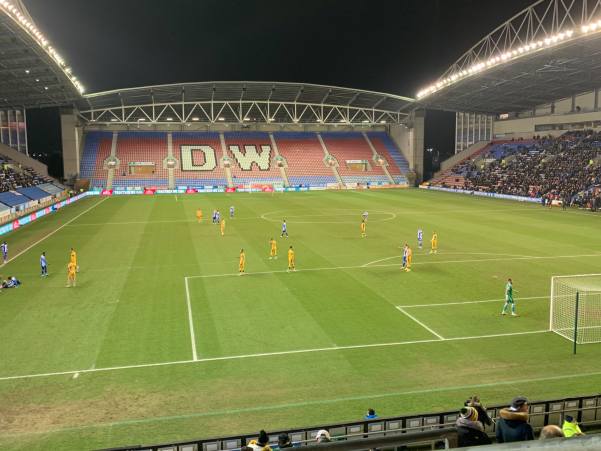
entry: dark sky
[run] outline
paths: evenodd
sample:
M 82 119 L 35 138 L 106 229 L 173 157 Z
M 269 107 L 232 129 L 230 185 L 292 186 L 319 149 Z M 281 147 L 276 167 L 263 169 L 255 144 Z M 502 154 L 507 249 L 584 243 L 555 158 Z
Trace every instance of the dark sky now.
M 413 0 L 399 1 L 336 0 L 105 0 L 101 2 L 85 0 L 23 0 L 37 25 L 68 63 L 89 92 L 129 87 L 191 81 L 236 80 L 288 81 L 324 84 L 387 92 L 413 97 L 418 89 L 432 81 L 478 40 L 516 13 L 531 4 L 534 0 Z

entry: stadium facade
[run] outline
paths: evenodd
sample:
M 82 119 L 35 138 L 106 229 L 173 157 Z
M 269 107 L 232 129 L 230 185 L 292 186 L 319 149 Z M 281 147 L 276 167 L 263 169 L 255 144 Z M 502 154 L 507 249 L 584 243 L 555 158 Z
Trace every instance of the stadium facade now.
M 582 0 L 566 3 L 559 0 L 540 0 L 503 23 L 466 52 L 438 78 L 412 98 L 355 89 L 299 83 L 260 82 L 203 82 L 132 88 L 87 94 L 70 67 L 42 33 L 20 1 L 0 0 L 0 41 L 6 50 L 0 55 L 3 77 L 0 87 L 0 136 L 3 144 L 27 153 L 26 112 L 29 107 L 61 106 L 64 171 L 66 177 L 80 177 L 88 132 L 207 132 L 301 132 L 313 133 L 382 131 L 388 134 L 407 164 L 405 176 L 420 182 L 423 174 L 424 111 L 429 108 L 456 112 L 456 153 L 463 153 L 479 142 L 544 134 L 558 134 L 575 128 L 597 128 L 601 123 L 599 108 L 599 82 L 601 74 L 601 0 Z M 101 162 L 106 171 L 120 162 L 116 159 Z M 180 153 L 168 163 L 182 165 Z

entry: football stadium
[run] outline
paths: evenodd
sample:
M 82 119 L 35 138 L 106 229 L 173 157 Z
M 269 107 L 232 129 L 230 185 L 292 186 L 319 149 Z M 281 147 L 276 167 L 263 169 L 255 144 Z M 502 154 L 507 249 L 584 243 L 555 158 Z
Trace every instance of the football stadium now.
M 78 75 L 86 66 L 53 48 L 53 29 L 41 31 L 25 0 L 0 0 L 0 240 L 3 260 L 0 281 L 0 450 L 75 450 L 268 451 L 288 447 L 350 451 L 380 449 L 445 449 L 479 445 L 484 449 L 601 449 L 601 338 L 601 0 L 538 0 L 512 16 L 493 18 L 497 25 L 442 72 L 420 80 L 421 89 L 401 95 L 347 86 L 285 81 L 191 81 L 87 92 Z M 31 152 L 31 138 L 38 131 L 28 119 L 44 108 L 57 109 L 62 178 Z M 429 172 L 433 150 L 426 147 L 429 114 L 438 111 L 454 117 L 452 152 Z M 487 16 L 486 5 L 472 2 L 475 16 Z

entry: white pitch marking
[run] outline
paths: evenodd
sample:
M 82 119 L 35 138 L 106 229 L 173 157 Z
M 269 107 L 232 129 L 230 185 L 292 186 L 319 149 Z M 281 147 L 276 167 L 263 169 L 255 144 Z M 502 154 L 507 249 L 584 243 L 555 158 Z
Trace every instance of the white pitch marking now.
M 493 253 L 480 253 L 458 252 L 445 252 L 437 254 L 438 255 L 491 255 L 511 257 L 534 258 L 538 258 L 535 256 L 530 256 L 515 254 Z M 373 264 L 401 257 L 403 255 L 396 255 L 394 256 L 388 257 L 372 261 L 364 264 L 362 267 L 366 267 Z M 419 252 L 415 255 L 429 255 L 425 252 L 419 253 Z
M 538 330 L 521 332 L 494 334 L 477 336 L 457 337 L 438 339 L 429 339 L 397 342 L 379 343 L 359 345 L 338 346 L 330 347 L 271 352 L 251 354 L 217 357 L 204 358 L 196 360 L 187 360 L 142 364 L 68 371 L 43 373 L 0 377 L 0 381 L 16 380 L 67 375 L 101 372 L 169 366 L 187 364 L 246 359 L 307 353 L 340 351 L 369 348 L 390 347 L 406 345 L 439 343 L 446 342 L 493 338 L 538 334 L 547 334 L 552 332 L 549 330 Z
M 68 225 L 94 208 L 108 199 L 108 196 L 76 216 L 54 230 L 50 232 L 40 239 L 24 249 L 8 260 L 7 263 L 11 262 L 37 245 L 56 233 L 60 230 Z
M 601 253 L 595 254 L 568 255 L 550 256 L 516 257 L 481 259 L 453 260 L 437 260 L 416 262 L 412 262 L 412 266 L 419 265 L 458 263 L 470 263 L 479 262 L 502 261 L 525 260 L 551 259 L 572 258 L 595 257 L 601 257 Z M 361 265 L 350 266 L 322 267 L 297 269 L 296 273 L 302 272 L 325 271 L 340 270 L 363 269 L 369 269 L 385 267 L 395 267 L 399 264 L 381 264 L 379 265 L 373 264 L 369 266 Z M 223 277 L 238 276 L 238 273 L 221 273 L 219 274 L 197 275 L 185 276 L 189 279 L 196 278 L 216 278 Z M 248 272 L 246 275 L 258 275 L 286 273 L 286 270 L 277 270 L 273 271 Z
M 188 281 L 188 277 L 184 277 L 185 283 L 186 295 L 188 314 L 189 326 L 190 332 L 193 361 L 197 361 L 198 359 L 196 347 L 196 342 L 193 322 L 192 311 L 191 307 L 189 286 Z
M 255 412 L 311 406 L 344 402 L 407 396 L 412 396 L 429 393 L 437 393 L 455 391 L 469 392 L 478 389 L 493 387 L 572 379 L 577 379 L 600 376 L 601 371 L 585 373 L 575 373 L 543 377 L 512 380 L 503 380 L 472 385 L 448 386 L 404 391 L 368 394 L 335 398 L 322 398 L 282 404 L 260 405 L 250 406 L 220 410 L 212 409 L 202 412 L 147 418 L 132 419 L 107 423 L 97 423 L 88 425 L 69 427 L 40 432 L 40 434 L 49 432 L 53 433 L 97 428 L 149 423 L 155 422 L 219 416 L 239 414 L 248 414 Z M 5 437 L 31 435 L 32 432 L 2 434 Z
M 397 306 L 404 309 L 409 308 L 434 307 L 456 305 L 474 304 L 483 303 L 500 302 L 505 300 L 503 299 L 490 299 L 486 300 L 466 301 L 449 302 L 447 303 L 425 304 L 403 305 Z M 526 297 L 515 298 L 518 300 L 530 300 L 549 299 L 548 295 L 544 296 L 540 296 Z
M 441 340 L 445 340 L 445 338 L 423 323 L 407 312 L 402 308 L 398 306 L 396 306 L 396 310 L 397 309 L 402 313 L 411 319 L 431 333 L 437 337 Z

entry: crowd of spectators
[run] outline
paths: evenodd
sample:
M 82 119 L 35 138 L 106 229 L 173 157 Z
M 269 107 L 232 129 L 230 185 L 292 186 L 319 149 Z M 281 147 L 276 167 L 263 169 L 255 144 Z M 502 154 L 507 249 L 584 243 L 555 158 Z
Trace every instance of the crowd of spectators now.
M 22 167 L 18 164 L 6 159 L 0 159 L 0 192 L 10 191 L 25 187 L 29 187 L 45 183 L 52 181 L 39 175 L 31 168 Z
M 493 443 L 485 429 L 494 426 L 495 430 L 495 439 L 497 443 L 511 443 L 535 440 L 535 433 L 529 422 L 529 403 L 527 397 L 521 396 L 514 397 L 508 406 L 500 410 L 498 418 L 491 418 L 478 396 L 472 396 L 464 402 L 458 413 L 457 419 L 454 425 L 458 434 L 458 447 L 488 445 Z M 584 435 L 575 418 L 569 415 L 564 415 L 562 426 L 550 424 L 543 427 L 539 435 L 539 440 L 546 440 L 560 437 L 565 438 L 580 436 Z M 270 445 L 268 434 L 262 429 L 257 439 L 251 440 L 247 446 L 242 447 L 241 451 L 271 451 L 275 448 L 285 448 L 301 446 L 301 443 L 293 443 L 287 433 L 279 434 L 277 444 Z M 330 435 L 328 429 L 321 429 L 315 434 L 314 444 L 324 443 L 335 441 L 336 437 Z M 375 411 L 370 408 L 364 418 L 366 420 L 373 420 L 379 418 Z
M 460 188 L 471 191 L 479 191 L 540 198 L 546 202 L 559 201 L 565 204 L 594 209 L 601 207 L 601 133 L 589 130 L 574 132 L 569 132 L 557 138 L 536 136 L 531 140 L 521 142 L 517 141 L 495 145 L 488 153 L 473 160 L 466 160 L 453 167 L 452 173 L 462 177 L 463 184 Z

